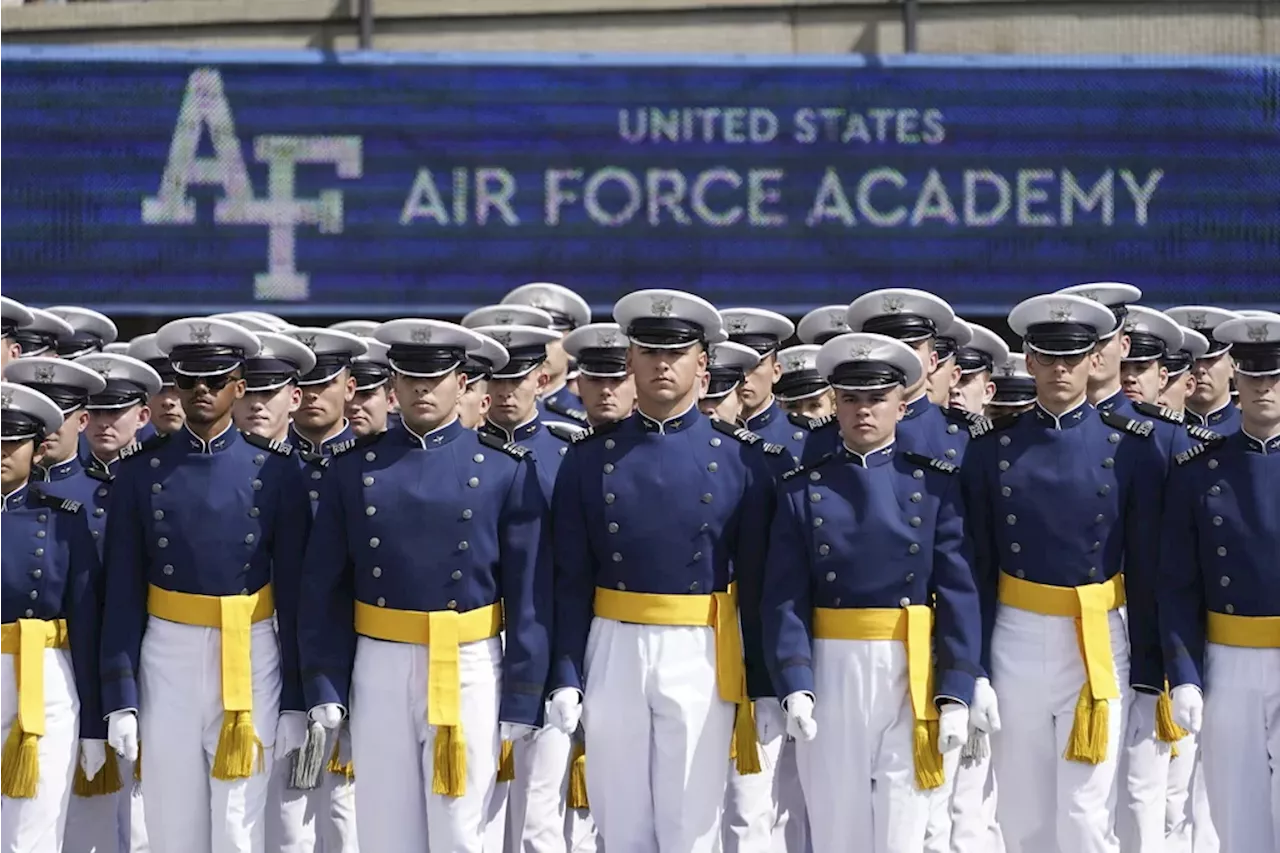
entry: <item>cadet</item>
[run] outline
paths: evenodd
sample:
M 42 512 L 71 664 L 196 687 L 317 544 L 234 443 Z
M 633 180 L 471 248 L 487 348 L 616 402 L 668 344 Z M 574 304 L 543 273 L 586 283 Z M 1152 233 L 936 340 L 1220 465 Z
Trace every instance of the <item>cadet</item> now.
M 745 345 L 727 341 L 716 344 L 710 344 L 706 347 L 707 361 L 705 384 L 698 405 L 703 414 L 731 424 L 737 424 L 742 410 L 742 402 L 738 391 L 742 386 L 746 373 L 753 369 L 760 361 L 759 353 Z
M 0 382 L 0 434 L 2 450 L 4 595 L 3 600 L 2 670 L 4 747 L 0 842 L 4 849 L 29 853 L 61 853 L 69 797 L 77 765 L 87 780 L 95 779 L 105 764 L 104 727 L 98 691 L 98 667 L 100 564 L 79 503 L 47 495 L 30 481 L 34 456 L 44 437 L 64 423 L 60 407 L 35 389 Z
M 175 372 L 168 357 L 159 350 L 155 343 L 155 334 L 146 334 L 134 339 L 129 343 L 126 354 L 147 364 L 161 377 L 162 389 L 148 399 L 148 404 L 151 414 L 151 423 L 159 434 L 171 434 L 181 428 L 185 421 L 185 417 L 175 385 Z M 143 440 L 151 436 L 143 436 Z
M 820 347 L 815 344 L 802 344 L 781 350 L 777 355 L 782 367 L 782 373 L 774 384 L 773 392 L 777 400 L 788 413 L 788 420 L 795 425 L 822 418 L 834 413 L 835 403 L 834 393 L 824 377 L 820 376 L 816 368 L 816 357 Z M 803 435 L 797 438 L 793 432 L 792 437 L 793 441 L 803 441 Z
M 82 460 L 87 468 L 102 473 L 110 473 L 111 466 L 117 462 L 125 448 L 140 442 L 155 432 L 149 429 L 151 415 L 147 401 L 162 388 L 162 381 L 157 372 L 143 362 L 125 355 L 102 352 L 79 357 L 75 362 L 97 372 L 106 381 L 106 389 L 90 398 L 87 407 L 89 415 L 88 427 L 83 434 L 89 450 L 88 456 Z
M 390 368 L 387 359 L 388 346 L 371 338 L 362 338 L 367 347 L 366 353 L 355 358 L 350 369 L 356 384 L 353 399 L 346 407 L 346 415 L 356 436 L 359 437 L 386 431 L 393 400 L 390 388 Z
M 1020 414 L 1030 410 L 1034 405 L 1036 397 L 1035 384 L 1026 367 L 1026 357 L 1022 352 L 1011 353 L 1007 359 L 995 365 L 992 376 L 992 382 L 995 386 L 994 394 L 988 403 L 985 414 L 990 418 Z
M 74 335 L 74 330 L 68 322 L 48 311 L 36 308 L 27 308 L 31 315 L 30 322 L 13 331 L 11 336 L 20 344 L 21 350 L 20 358 L 39 356 L 57 357 L 58 344 Z
M 943 785 L 942 753 L 957 752 L 966 740 L 981 642 L 981 616 L 969 562 L 958 470 L 953 464 L 896 448 L 895 428 L 906 407 L 902 389 L 917 384 L 924 374 L 918 357 L 909 346 L 880 334 L 851 333 L 828 340 L 819 353 L 818 368 L 836 390 L 842 449 L 822 460 L 783 475 L 771 533 L 762 605 L 765 647 L 778 694 L 784 697 L 788 731 L 798 738 L 797 755 L 816 850 L 920 851 L 923 847 L 931 802 L 930 791 Z M 936 644 L 938 660 L 935 682 L 931 648 Z
M 263 851 L 264 815 L 274 747 L 287 746 L 276 732 L 282 713 L 302 711 L 296 647 L 296 602 L 310 514 L 299 467 L 276 442 L 236 431 L 231 420 L 232 403 L 244 393 L 243 365 L 260 347 L 253 333 L 224 320 L 193 318 L 168 322 L 157 334 L 157 346 L 172 359 L 187 423 L 178 433 L 152 438 L 121 464 L 113 490 L 104 557 L 107 588 L 103 635 L 103 702 L 109 713 L 109 744 L 125 758 L 135 760 L 142 740 L 148 838 L 155 851 Z M 279 618 L 279 642 L 271 618 Z
M 302 393 L 298 385 L 299 376 L 314 369 L 316 357 L 309 347 L 294 339 L 280 333 L 260 332 L 257 336 L 260 346 L 258 354 L 245 360 L 244 371 L 245 394 L 233 403 L 233 420 L 240 431 L 281 443 L 288 441 L 292 416 L 301 405 Z
M 780 376 L 782 369 L 777 357 L 782 342 L 791 337 L 796 327 L 787 318 L 773 312 L 752 308 L 736 308 L 722 311 L 721 316 L 731 342 L 747 345 L 760 355 L 759 364 L 747 371 L 739 391 L 743 406 L 738 423 L 768 441 L 785 445 L 791 441 L 792 429 L 786 418 L 786 412 L 776 400 L 773 393 L 773 385 Z M 800 448 L 796 446 L 793 456 L 798 457 Z
M 614 307 L 614 317 L 631 341 L 629 363 L 636 382 L 638 412 L 615 424 L 597 426 L 577 439 L 562 464 L 553 506 L 556 577 L 556 662 L 548 721 L 567 733 L 575 730 L 586 706 L 586 781 L 593 816 L 608 853 L 658 850 L 696 853 L 721 849 L 721 817 L 731 744 L 735 742 L 740 771 L 759 763 L 749 698 L 773 695 L 761 661 L 758 594 L 772 500 L 771 477 L 759 437 L 728 422 L 707 418 L 697 408 L 707 345 L 724 341 L 720 316 L 707 301 L 675 290 L 644 290 L 625 295 Z
M 31 311 L 17 301 L 5 296 L 0 296 L 0 308 L 2 312 L 0 330 L 0 370 L 21 356 L 22 348 L 15 333 L 21 328 L 30 325 L 34 318 Z
M 1192 373 L 1192 368 L 1197 360 L 1203 357 L 1209 350 L 1209 340 L 1201 333 L 1189 327 L 1180 326 L 1183 337 L 1183 347 L 1178 351 L 1168 353 L 1161 363 L 1167 372 L 1167 379 L 1157 398 L 1157 403 L 1177 413 L 1183 414 L 1185 423 L 1186 401 L 1195 388 L 1195 379 Z
M 1238 431 L 1240 422 L 1239 409 L 1232 403 L 1231 384 L 1234 371 L 1232 360 L 1229 356 L 1231 345 L 1218 339 L 1214 333 L 1217 326 L 1238 316 L 1232 312 L 1206 306 L 1178 306 L 1164 312 L 1180 325 L 1189 327 L 1205 335 L 1210 345 L 1209 351 L 1196 361 L 1192 370 L 1197 385 L 1186 401 L 1186 423 L 1208 428 L 1221 435 L 1227 435 Z
M 563 340 L 563 347 L 568 354 L 577 360 L 580 374 L 578 383 L 580 396 L 587 414 L 587 425 L 594 426 L 619 421 L 631 414 L 635 404 L 635 383 L 627 368 L 627 350 L 629 342 L 616 323 L 596 323 L 583 326 L 568 333 Z
M 466 387 L 459 401 L 459 416 L 463 426 L 468 429 L 477 429 L 484 423 L 492 404 L 492 398 L 489 392 L 488 384 L 495 364 L 505 365 L 508 357 L 505 348 L 495 340 L 485 335 L 480 335 L 481 341 L 478 349 L 466 355 L 462 370 L 466 378 Z
M 554 283 L 537 282 L 523 285 L 509 292 L 501 301 L 503 305 L 527 305 L 548 312 L 553 318 L 551 329 L 565 334 L 592 321 L 590 307 L 582 297 L 568 288 Z M 562 340 L 549 343 L 546 367 L 548 381 L 542 392 L 541 400 L 544 408 L 553 414 L 574 419 L 585 423 L 585 413 L 581 399 L 567 389 L 568 356 L 563 348 Z
M 1008 316 L 1013 332 L 1022 336 L 1038 397 L 1033 411 L 973 431 L 982 438 L 971 447 L 964 466 L 965 501 L 984 616 L 984 666 L 999 697 L 1003 726 L 993 743 L 995 774 L 999 784 L 998 814 L 1008 853 L 1053 849 L 1096 853 L 1118 850 L 1113 828 L 1117 767 L 1130 685 L 1154 694 L 1164 685 L 1159 659 L 1135 658 L 1130 671 L 1129 636 L 1142 637 L 1154 627 L 1152 568 L 1156 560 L 1161 482 L 1156 475 L 1164 463 L 1147 426 L 1123 415 L 1100 413 L 1086 402 L 1089 376 L 1096 368 L 1098 340 L 1116 326 L 1113 314 L 1095 301 L 1068 294 L 1051 294 L 1023 301 Z M 1127 601 L 1129 631 L 1119 609 Z
M 45 309 L 51 314 L 64 320 L 72 327 L 73 331 L 71 335 L 59 338 L 57 345 L 57 354 L 60 358 L 73 359 L 95 352 L 101 352 L 106 345 L 115 341 L 118 336 L 118 330 L 114 322 L 106 316 L 94 310 L 77 306 L 57 306 Z
M 796 335 L 803 344 L 813 344 L 820 345 L 836 336 L 850 331 L 847 322 L 848 304 L 823 306 L 808 312 L 796 326 Z
M 526 449 L 463 428 L 456 413 L 465 384 L 464 359 L 482 349 L 482 337 L 460 326 L 432 320 L 405 319 L 380 325 L 375 338 L 386 344 L 404 425 L 366 437 L 332 460 L 306 560 L 308 571 L 299 636 L 312 719 L 334 729 L 350 706 L 353 761 L 362 779 L 355 792 L 361 847 L 371 851 L 480 851 L 499 761 L 500 719 L 511 737 L 530 731 L 541 714 L 549 661 L 551 572 L 545 499 Z M 505 651 L 497 636 L 505 623 Z
M 1274 850 L 1280 842 L 1280 791 L 1273 765 L 1280 748 L 1275 720 L 1280 717 L 1280 632 L 1280 585 L 1275 554 L 1280 553 L 1280 493 L 1274 484 L 1280 475 L 1280 314 L 1225 320 L 1212 331 L 1215 341 L 1231 347 L 1242 406 L 1240 431 L 1212 439 L 1179 455 L 1168 485 L 1159 571 L 1163 580 L 1160 621 L 1169 658 L 1175 721 L 1201 737 L 1205 788 L 1223 851 Z
M 1057 293 L 1070 294 L 1090 299 L 1102 305 L 1114 314 L 1113 328 L 1100 336 L 1097 357 L 1090 360 L 1095 366 L 1091 369 L 1088 392 L 1089 403 L 1102 412 L 1111 412 L 1127 408 L 1127 398 L 1121 387 L 1121 363 L 1130 353 L 1131 341 L 1125 327 L 1129 303 L 1137 302 L 1141 297 L 1141 290 L 1133 285 L 1115 282 L 1101 282 L 1077 285 L 1061 289 Z
M 975 324 L 970 324 L 971 340 L 957 351 L 956 359 L 960 376 L 950 395 L 949 403 L 950 407 L 985 416 L 986 408 L 993 400 L 997 390 L 993 378 L 996 366 L 1004 364 L 1010 357 L 1009 347 L 1000 336 L 986 328 Z
M 297 447 L 305 464 L 315 468 L 321 458 L 331 455 L 336 448 L 355 438 L 344 412 L 355 393 L 355 381 L 350 370 L 353 360 L 367 351 L 367 345 L 357 336 L 330 329 L 308 328 L 291 328 L 282 332 L 309 347 L 316 356 L 315 368 L 299 377 L 298 384 L 302 390 L 301 404 L 294 416 L 290 434 L 290 443 Z
M 935 405 L 946 408 L 949 404 L 952 394 L 960 380 L 961 374 L 956 358 L 958 351 L 972 341 L 973 331 L 969 324 L 959 317 L 955 317 L 950 326 L 940 332 L 933 342 L 933 348 L 937 356 L 937 365 L 926 380 L 929 398 Z

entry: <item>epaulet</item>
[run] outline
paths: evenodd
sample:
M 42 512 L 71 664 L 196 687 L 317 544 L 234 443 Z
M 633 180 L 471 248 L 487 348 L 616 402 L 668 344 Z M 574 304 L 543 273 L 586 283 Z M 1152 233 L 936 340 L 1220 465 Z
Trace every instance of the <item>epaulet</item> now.
M 949 407 L 940 407 L 945 418 L 951 421 L 972 426 L 990 422 L 990 419 L 980 414 L 972 412 L 963 409 L 947 406 Z
M 242 433 L 246 442 L 259 448 L 268 450 L 279 455 L 286 456 L 290 456 L 294 449 L 292 445 L 286 442 L 268 438 L 250 433 Z
M 832 453 L 828 453 L 811 462 L 805 463 L 791 469 L 780 476 L 780 481 L 787 481 L 805 472 L 811 471 L 825 464 L 835 458 L 836 454 Z
M 763 437 L 752 431 L 729 422 L 712 417 L 711 422 L 713 428 L 720 432 L 733 437 L 744 444 L 753 445 L 763 441 Z
M 971 438 L 975 439 L 1012 427 L 1018 420 L 1020 415 L 1016 414 L 1000 415 L 994 419 L 983 418 L 979 421 L 973 423 L 968 427 Z
M 542 402 L 546 409 L 560 415 L 571 418 L 585 424 L 588 420 L 588 416 L 586 411 L 566 406 L 554 400 L 546 400 Z
M 817 418 L 813 418 L 797 413 L 789 413 L 787 417 L 789 422 L 793 425 L 809 431 L 813 431 L 835 420 L 835 414 L 830 414 Z
M 103 471 L 95 467 L 85 467 L 84 470 L 85 475 L 93 479 L 103 482 L 112 482 L 115 476 L 107 471 Z
M 1214 437 L 1197 444 L 1186 450 L 1175 455 L 1175 464 L 1179 466 L 1185 465 L 1199 456 L 1215 449 L 1222 445 L 1226 440 L 1225 436 L 1214 434 Z
M 1149 421 L 1141 422 L 1113 412 L 1102 412 L 1101 419 L 1107 424 L 1115 428 L 1140 437 L 1149 437 L 1153 432 L 1153 424 Z
M 358 440 L 355 436 L 330 446 L 329 451 L 330 456 L 346 452 L 355 448 Z
M 610 421 L 593 426 L 579 432 L 570 439 L 573 444 L 577 444 L 593 437 L 608 434 L 616 430 L 620 426 L 621 421 Z
M 925 455 L 909 451 L 907 451 L 902 454 L 904 458 L 913 463 L 918 465 L 932 468 L 937 471 L 950 475 L 954 475 L 959 469 L 955 464 Z
M 78 501 L 70 499 L 65 499 L 36 490 L 35 494 L 39 495 L 41 502 L 48 507 L 73 514 L 79 512 L 82 507 L 82 503 Z
M 482 431 L 478 431 L 477 435 L 481 443 L 487 446 L 501 451 L 518 460 L 523 459 L 531 453 L 529 449 L 505 440 L 501 437 Z
M 388 433 L 387 432 L 372 433 L 346 440 L 331 448 L 330 459 L 350 452 L 356 449 L 368 447 L 381 441 Z
M 1185 417 L 1184 413 L 1176 411 L 1167 407 L 1149 403 L 1142 401 L 1132 403 L 1132 408 L 1141 414 L 1171 423 L 1178 424 L 1184 423 Z
M 582 428 L 555 422 L 546 422 L 544 425 L 550 434 L 563 441 L 570 442 L 574 441 L 576 436 L 584 431 Z
M 1188 434 L 1202 442 L 1216 442 L 1221 440 L 1225 437 L 1218 433 L 1205 427 L 1187 423 L 1186 428 Z
M 170 439 L 170 434 L 157 433 L 157 434 L 140 443 L 134 443 L 122 448 L 119 455 L 119 459 L 124 460 L 141 452 L 155 450 L 163 446 Z
M 770 455 L 779 456 L 786 452 L 786 448 L 784 445 L 770 442 L 764 442 L 761 446 L 764 453 Z

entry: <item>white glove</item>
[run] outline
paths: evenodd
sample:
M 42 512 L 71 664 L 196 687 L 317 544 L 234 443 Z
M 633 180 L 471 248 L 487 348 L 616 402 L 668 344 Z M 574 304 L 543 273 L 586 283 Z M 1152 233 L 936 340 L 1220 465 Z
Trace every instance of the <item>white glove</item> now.
M 136 714 L 133 710 L 111 712 L 108 716 L 108 733 L 107 742 L 117 753 L 121 757 L 129 761 L 136 761 L 138 757 L 138 727 Z
M 811 741 L 817 736 L 817 724 L 813 717 L 814 699 L 808 694 L 802 691 L 797 691 L 787 696 L 783 701 L 782 706 L 785 712 L 787 733 L 798 740 Z
M 969 708 L 957 702 L 950 702 L 943 705 L 940 711 L 938 744 L 939 752 L 945 754 L 961 749 L 966 742 L 970 723 L 970 713 Z
M 1193 684 L 1183 684 L 1173 688 L 1171 695 L 1173 719 L 1175 723 L 1191 734 L 1198 734 L 1202 729 L 1204 704 L 1201 690 Z
M 1157 696 L 1146 692 L 1134 690 L 1130 702 L 1128 731 L 1126 737 L 1125 743 L 1129 745 L 1135 745 L 1143 741 L 1155 738 L 1156 732 Z
M 571 735 L 576 731 L 581 721 L 583 710 L 581 695 L 579 691 L 573 688 L 560 688 L 552 692 L 547 710 L 547 723 L 565 733 Z
M 324 729 L 332 730 L 339 727 L 343 718 L 342 707 L 336 703 L 325 703 L 310 708 L 309 719 L 320 724 Z
M 775 698 L 762 698 L 754 701 L 755 721 L 758 739 L 761 744 L 769 743 L 785 734 L 786 730 L 786 718 L 782 710 L 780 701 Z
M 999 712 L 997 696 L 988 678 L 980 677 L 975 681 L 973 700 L 970 706 L 969 723 L 971 729 L 987 734 L 998 733 L 1001 729 L 1001 721 Z
M 302 748 L 306 740 L 307 728 L 307 718 L 303 713 L 286 711 L 280 713 L 276 729 L 274 749 L 274 756 L 276 760 L 282 760 L 285 756 Z
M 92 781 L 105 764 L 106 760 L 106 741 L 95 739 L 86 739 L 81 741 L 80 765 L 87 781 Z
M 524 724 L 502 722 L 500 725 L 500 737 L 502 740 L 515 741 L 530 736 L 538 731 L 537 727 Z

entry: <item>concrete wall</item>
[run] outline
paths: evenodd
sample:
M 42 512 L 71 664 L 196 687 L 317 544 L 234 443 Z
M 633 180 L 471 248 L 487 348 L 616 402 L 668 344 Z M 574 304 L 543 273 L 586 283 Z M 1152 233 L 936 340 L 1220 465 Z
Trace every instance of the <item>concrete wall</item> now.
M 375 49 L 393 51 L 697 52 L 790 54 L 901 53 L 905 47 L 901 4 L 879 0 L 376 0 Z M 920 0 L 918 48 L 921 52 L 957 54 L 1026 54 L 1153 53 L 1173 55 L 1280 55 L 1280 0 L 1093 0 L 1089 3 L 1035 0 Z M 87 2 L 6 8 L 0 21 L 0 39 L 6 44 L 92 44 L 238 49 L 357 48 L 358 0 L 148 0 L 144 2 Z

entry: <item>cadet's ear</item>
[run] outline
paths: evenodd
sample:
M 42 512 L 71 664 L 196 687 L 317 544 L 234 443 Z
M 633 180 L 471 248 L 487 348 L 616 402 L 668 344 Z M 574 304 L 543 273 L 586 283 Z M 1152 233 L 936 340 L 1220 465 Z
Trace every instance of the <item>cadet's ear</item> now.
M 983 402 L 984 409 L 994 398 L 997 389 L 995 383 L 989 379 L 984 389 Z
M 236 400 L 242 399 L 246 391 L 246 381 L 242 378 L 237 378 L 232 384 L 234 396 Z
M 355 377 L 348 371 L 346 382 L 345 401 L 349 403 L 354 399 L 357 383 Z
M 775 384 L 781 377 L 782 373 L 782 367 L 775 350 L 770 357 L 773 363 L 772 370 L 772 380 Z
M 1131 348 L 1131 337 L 1127 334 L 1121 333 L 1120 337 L 1121 339 L 1121 358 L 1125 358 L 1130 354 Z

